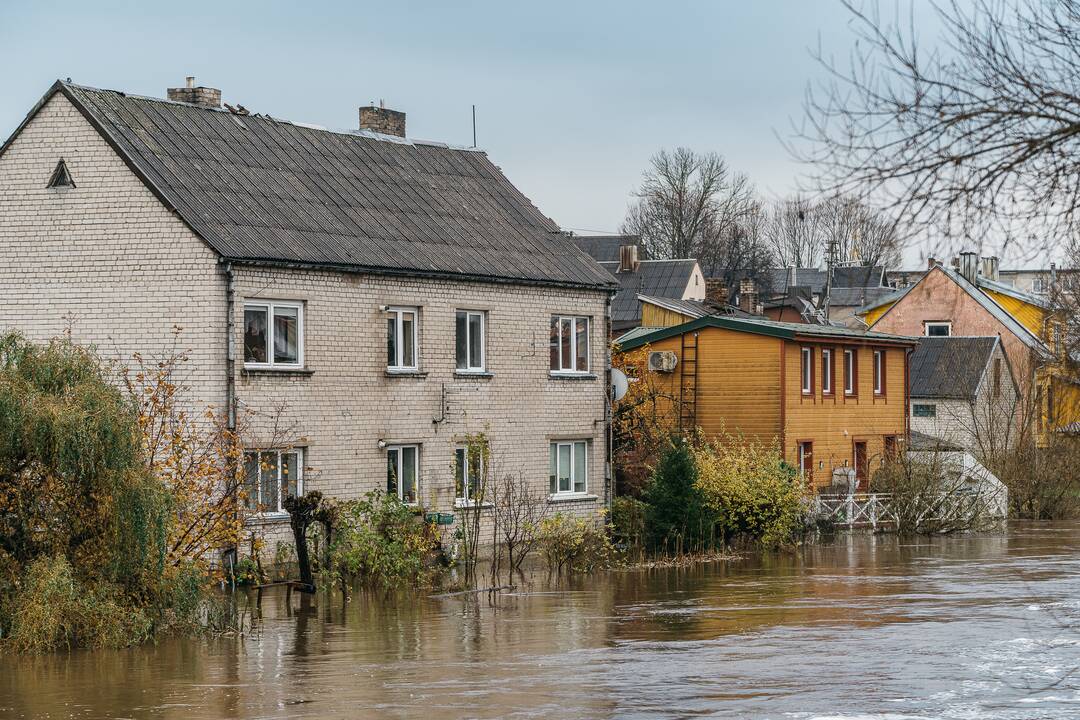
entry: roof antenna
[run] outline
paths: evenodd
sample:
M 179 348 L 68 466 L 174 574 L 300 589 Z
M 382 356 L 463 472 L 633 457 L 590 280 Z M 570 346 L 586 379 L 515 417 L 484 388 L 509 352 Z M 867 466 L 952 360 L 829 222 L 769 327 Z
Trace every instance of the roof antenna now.
M 473 137 L 472 148 L 476 149 L 477 145 L 476 122 L 476 106 L 474 103 L 472 106 L 472 131 Z

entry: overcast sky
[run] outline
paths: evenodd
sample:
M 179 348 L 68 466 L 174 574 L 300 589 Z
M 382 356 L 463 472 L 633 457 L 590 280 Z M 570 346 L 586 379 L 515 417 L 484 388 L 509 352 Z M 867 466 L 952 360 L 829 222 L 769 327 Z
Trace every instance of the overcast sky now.
M 734 169 L 747 173 L 767 199 L 794 191 L 799 167 L 790 159 L 775 135 L 789 135 L 791 119 L 799 119 L 804 88 L 819 72 L 809 53 L 818 44 L 845 58 L 853 42 L 845 11 L 837 0 L 649 2 L 408 2 L 248 3 L 188 1 L 181 3 L 0 1 L 0 66 L 5 68 L 0 98 L 0 135 L 6 137 L 56 78 L 70 77 L 77 83 L 161 97 L 187 75 L 223 91 L 225 101 L 278 117 L 339 128 L 356 128 L 358 106 L 375 100 L 407 113 L 409 136 L 471 145 L 471 104 L 477 104 L 478 144 L 537 205 L 563 227 L 580 231 L 616 232 L 650 155 L 662 147 L 684 146 L 723 154 Z

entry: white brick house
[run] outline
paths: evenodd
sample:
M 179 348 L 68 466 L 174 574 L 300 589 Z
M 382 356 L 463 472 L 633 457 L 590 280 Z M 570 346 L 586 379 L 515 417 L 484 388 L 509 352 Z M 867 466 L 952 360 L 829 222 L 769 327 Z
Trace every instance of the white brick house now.
M 361 109 L 362 124 L 395 133 L 329 131 L 219 107 L 220 94 L 208 88 L 175 88 L 167 101 L 57 82 L 0 149 L 0 290 L 0 331 L 16 330 L 37 341 L 69 331 L 77 342 L 96 344 L 106 357 L 161 353 L 174 345 L 174 327 L 181 327 L 179 345 L 191 351 L 190 401 L 196 409 L 213 406 L 255 418 L 249 446 L 269 453 L 272 478 L 252 465 L 263 499 L 261 524 L 280 522 L 278 488 L 294 485 L 344 498 L 387 487 L 431 510 L 450 511 L 463 492 L 455 480 L 455 452 L 468 434 L 486 431 L 501 471 L 523 473 L 549 492 L 553 507 L 577 513 L 595 513 L 609 498 L 607 426 L 608 310 L 615 281 L 513 187 L 482 152 L 404 139 L 404 114 L 373 108 Z M 265 445 L 272 424 L 293 429 L 284 453 Z

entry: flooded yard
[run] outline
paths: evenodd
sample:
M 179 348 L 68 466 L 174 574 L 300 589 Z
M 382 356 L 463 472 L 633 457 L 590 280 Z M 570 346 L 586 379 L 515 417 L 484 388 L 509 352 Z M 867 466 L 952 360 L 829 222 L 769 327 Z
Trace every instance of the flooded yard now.
M 485 718 L 661 718 L 684 717 L 808 718 L 1076 718 L 1080 712 L 1080 525 L 1018 525 L 999 535 L 934 539 L 852 536 L 789 555 L 772 555 L 692 568 L 610 573 L 554 588 L 540 581 L 490 603 L 486 597 L 357 597 L 347 606 L 328 596 L 287 600 L 283 592 L 264 592 L 253 631 L 242 639 L 171 641 L 147 648 L 30 658 L 0 657 L 0 716 L 16 718 Z

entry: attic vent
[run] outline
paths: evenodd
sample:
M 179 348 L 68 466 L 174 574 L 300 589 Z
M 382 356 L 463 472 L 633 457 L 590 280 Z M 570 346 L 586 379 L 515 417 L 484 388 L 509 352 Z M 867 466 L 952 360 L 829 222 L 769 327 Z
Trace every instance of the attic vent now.
M 65 161 L 61 158 L 53 172 L 48 183 L 47 188 L 76 187 L 66 165 Z

